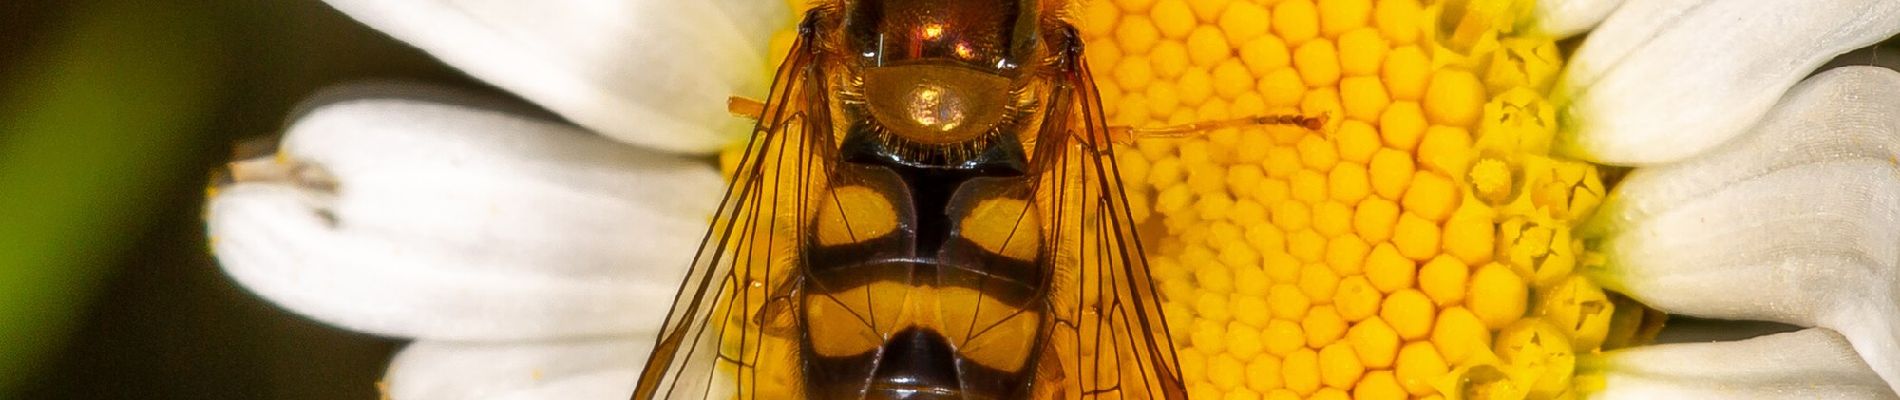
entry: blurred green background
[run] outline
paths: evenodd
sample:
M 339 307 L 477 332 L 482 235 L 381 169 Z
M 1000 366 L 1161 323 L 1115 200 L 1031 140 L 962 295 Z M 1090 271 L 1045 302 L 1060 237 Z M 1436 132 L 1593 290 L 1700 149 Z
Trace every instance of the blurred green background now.
M 239 1 L 165 0 L 0 0 L 0 106 L 0 399 L 372 399 L 379 395 L 374 385 L 399 342 L 334 330 L 278 309 L 229 282 L 208 253 L 199 213 L 209 172 L 226 160 L 236 140 L 274 134 L 296 102 L 321 87 L 361 79 L 400 79 L 487 90 L 427 56 L 360 25 L 316 0 Z

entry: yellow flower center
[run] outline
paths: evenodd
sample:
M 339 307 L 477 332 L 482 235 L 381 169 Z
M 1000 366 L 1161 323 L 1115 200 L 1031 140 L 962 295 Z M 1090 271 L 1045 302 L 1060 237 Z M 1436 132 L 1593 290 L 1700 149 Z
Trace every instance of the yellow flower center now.
M 1600 204 L 1608 190 L 1597 166 L 1549 154 L 1559 122 L 1547 94 L 1563 61 L 1553 40 L 1529 31 L 1528 0 L 1085 0 L 1072 5 L 1070 19 L 1080 27 L 1110 124 L 1145 127 L 1275 114 L 1329 115 L 1329 124 L 1316 132 L 1293 126 L 1228 128 L 1185 139 L 1145 139 L 1116 151 L 1136 219 L 1144 225 L 1150 260 L 1191 399 L 1575 398 L 1592 386 L 1574 378 L 1576 357 L 1637 340 L 1646 310 L 1575 273 L 1593 258 L 1570 232 Z M 773 64 L 789 49 L 794 33 L 788 29 L 773 39 Z M 780 343 L 768 343 L 767 352 L 790 351 Z M 796 11 L 807 1 L 789 0 Z
M 1337 116 L 1319 133 L 1291 127 L 1232 128 L 1185 140 L 1144 140 L 1118 154 L 1138 219 L 1155 219 L 1151 259 L 1192 399 L 1562 397 L 1576 395 L 1572 378 L 1576 355 L 1601 351 L 1618 311 L 1607 293 L 1574 272 L 1584 248 L 1569 230 L 1600 203 L 1607 190 L 1595 166 L 1548 155 L 1558 121 L 1546 95 L 1562 62 L 1553 40 L 1527 31 L 1529 3 L 1519 1 L 1315 0 L 1095 0 L 1077 11 L 1111 124 L 1149 126 L 1282 113 Z

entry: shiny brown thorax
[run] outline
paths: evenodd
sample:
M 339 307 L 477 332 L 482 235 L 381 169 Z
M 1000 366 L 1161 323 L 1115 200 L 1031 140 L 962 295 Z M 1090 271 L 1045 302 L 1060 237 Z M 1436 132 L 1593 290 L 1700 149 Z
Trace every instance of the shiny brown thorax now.
M 1066 104 L 1049 90 L 1056 63 L 1049 54 L 1066 46 L 1066 25 L 1042 20 L 1041 2 L 1034 0 L 846 0 L 818 8 L 808 15 L 805 28 L 830 37 L 829 60 L 814 67 L 827 69 L 821 90 L 833 112 L 821 126 L 836 140 L 839 163 L 829 172 L 827 188 L 799 252 L 803 275 L 797 281 L 799 352 L 806 395 L 812 399 L 1021 399 L 1031 397 L 1039 355 L 1050 330 L 1051 246 L 1044 241 L 1033 191 L 1038 177 L 1033 149 L 1047 106 Z

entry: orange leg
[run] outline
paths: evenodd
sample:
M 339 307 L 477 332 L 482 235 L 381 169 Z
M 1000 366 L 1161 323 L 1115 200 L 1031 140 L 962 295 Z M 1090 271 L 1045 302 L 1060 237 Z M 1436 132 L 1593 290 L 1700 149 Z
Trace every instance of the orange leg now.
M 764 111 L 765 105 L 762 101 L 736 96 L 731 96 L 728 100 L 727 107 L 729 112 L 736 116 L 747 118 L 755 121 L 759 120 Z

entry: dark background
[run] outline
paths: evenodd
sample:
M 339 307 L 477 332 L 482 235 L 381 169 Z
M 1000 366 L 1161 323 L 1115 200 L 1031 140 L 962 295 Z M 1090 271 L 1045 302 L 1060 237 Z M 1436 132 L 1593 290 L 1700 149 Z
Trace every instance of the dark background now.
M 322 87 L 362 79 L 402 79 L 497 93 L 417 51 L 360 25 L 315 0 L 12 0 L 0 2 L 0 398 L 49 399 L 369 399 L 398 341 L 338 331 L 286 312 L 248 294 L 225 278 L 208 252 L 199 212 L 209 173 L 227 159 L 236 140 L 275 134 L 296 102 Z M 1860 52 L 1842 58 L 1841 63 L 1900 65 L 1900 55 Z
M 375 384 L 399 342 L 333 329 L 288 313 L 254 297 L 227 279 L 209 254 L 199 213 L 209 172 L 226 161 L 236 140 L 274 134 L 300 99 L 325 86 L 361 79 L 401 79 L 492 91 L 417 51 L 360 25 L 316 0 L 94 0 L 64 1 L 0 0 L 0 399 L 372 399 L 378 396 Z

